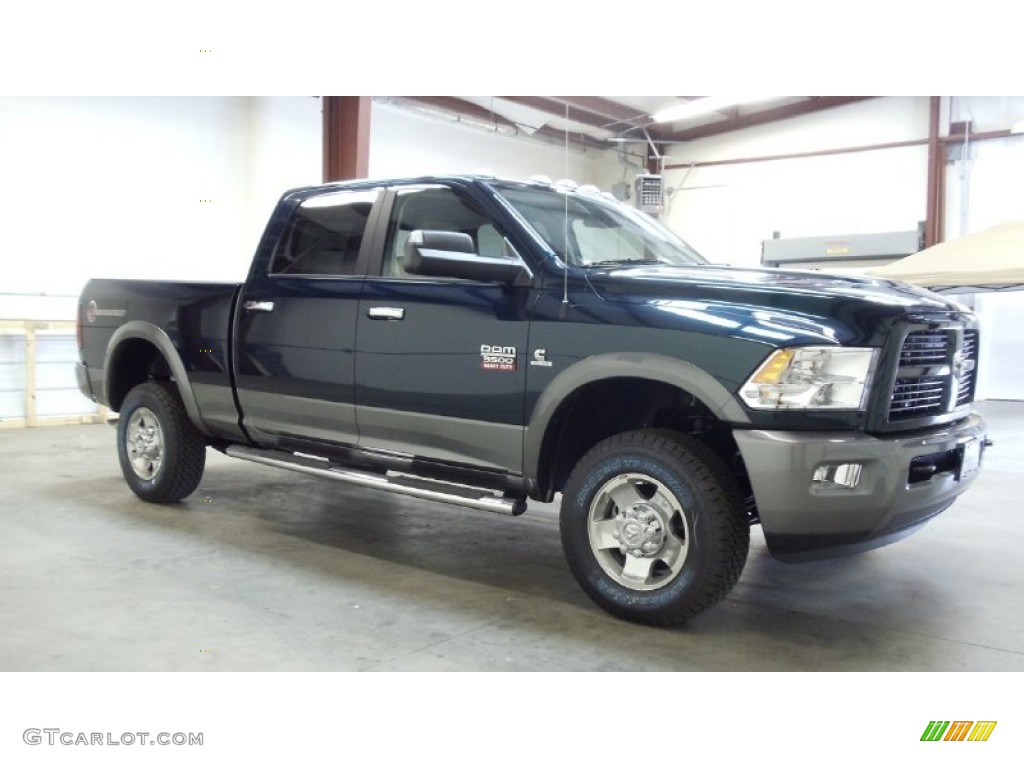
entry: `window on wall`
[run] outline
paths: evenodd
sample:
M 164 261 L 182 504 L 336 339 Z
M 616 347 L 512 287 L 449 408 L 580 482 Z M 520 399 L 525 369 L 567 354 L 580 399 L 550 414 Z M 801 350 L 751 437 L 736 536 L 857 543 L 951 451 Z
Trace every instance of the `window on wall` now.
M 372 205 L 378 194 L 378 190 L 353 190 L 317 196 L 307 200 L 299 206 L 271 264 L 270 274 L 291 275 L 344 276 L 356 274 L 357 263 Z
M 425 186 L 399 189 L 391 215 L 386 242 L 382 275 L 389 277 L 416 277 L 406 272 L 403 266 L 405 244 L 413 230 L 433 230 L 468 234 L 472 238 L 477 255 L 489 257 L 509 257 L 513 252 L 503 236 L 486 215 L 471 202 L 462 198 L 450 188 L 443 186 Z

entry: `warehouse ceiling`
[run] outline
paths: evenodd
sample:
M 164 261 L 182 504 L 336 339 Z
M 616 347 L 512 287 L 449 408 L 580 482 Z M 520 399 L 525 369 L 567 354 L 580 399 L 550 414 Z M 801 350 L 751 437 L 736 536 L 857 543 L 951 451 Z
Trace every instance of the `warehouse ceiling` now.
M 619 142 L 664 143 L 679 143 L 778 121 L 872 98 L 864 96 L 812 96 L 768 98 L 754 103 L 726 108 L 707 114 L 673 122 L 657 123 L 651 118 L 654 113 L 703 98 L 692 96 L 490 96 L 397 96 L 375 98 L 382 102 L 508 135 L 525 135 L 553 141 L 566 141 L 590 149 L 607 149 Z

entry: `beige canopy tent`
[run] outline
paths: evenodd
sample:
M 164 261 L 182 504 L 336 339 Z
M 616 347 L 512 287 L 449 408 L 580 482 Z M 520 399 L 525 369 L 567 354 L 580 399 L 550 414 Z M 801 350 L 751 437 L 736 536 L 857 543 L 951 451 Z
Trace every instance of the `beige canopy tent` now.
M 1024 219 L 1006 222 L 982 231 L 930 247 L 885 266 L 869 268 L 864 272 L 873 276 L 904 281 L 941 291 L 958 289 L 976 291 L 1024 288 Z

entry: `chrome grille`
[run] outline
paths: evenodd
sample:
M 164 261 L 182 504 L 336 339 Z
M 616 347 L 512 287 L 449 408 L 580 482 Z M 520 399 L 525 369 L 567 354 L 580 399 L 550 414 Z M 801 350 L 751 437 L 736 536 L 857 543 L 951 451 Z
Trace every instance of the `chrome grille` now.
M 942 411 L 945 377 L 939 376 L 928 376 L 917 378 L 898 378 L 895 384 L 890 409 L 890 418 L 905 418 L 930 414 Z
M 940 365 L 947 362 L 949 342 L 949 336 L 947 331 L 942 330 L 930 331 L 916 331 L 909 334 L 901 350 L 900 363 L 901 367 L 933 365 Z
M 964 336 L 961 351 L 966 360 L 974 361 L 974 364 L 959 377 L 956 403 L 958 407 L 973 402 L 975 388 L 978 341 L 977 330 L 966 330 Z
M 889 420 L 903 420 L 940 414 L 973 401 L 975 388 L 978 335 L 976 330 L 964 330 L 961 334 L 955 327 L 912 331 L 906 337 L 900 352 L 897 374 L 891 397 L 889 412 Z

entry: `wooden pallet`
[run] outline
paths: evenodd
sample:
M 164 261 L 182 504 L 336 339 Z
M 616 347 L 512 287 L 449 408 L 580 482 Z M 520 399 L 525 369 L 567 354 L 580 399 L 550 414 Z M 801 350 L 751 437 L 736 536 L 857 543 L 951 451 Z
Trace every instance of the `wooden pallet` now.
M 75 335 L 76 327 L 74 321 L 36 320 L 0 320 L 0 334 L 9 335 L 24 335 L 25 342 L 25 418 L 0 419 L 0 430 L 18 428 L 59 425 L 100 423 L 108 420 L 111 412 L 104 406 L 96 405 L 96 412 L 62 416 L 40 417 L 37 413 L 37 341 L 39 336 L 46 335 L 62 336 Z

